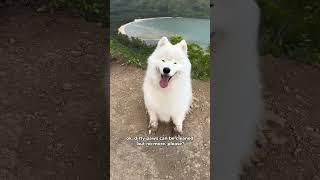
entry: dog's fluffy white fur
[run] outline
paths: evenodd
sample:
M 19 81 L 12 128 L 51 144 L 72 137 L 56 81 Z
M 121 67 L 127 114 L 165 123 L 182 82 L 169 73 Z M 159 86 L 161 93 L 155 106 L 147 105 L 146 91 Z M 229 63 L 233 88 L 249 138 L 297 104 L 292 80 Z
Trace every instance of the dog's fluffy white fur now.
M 173 46 L 166 37 L 162 37 L 159 41 L 155 50 L 148 59 L 148 64 L 144 80 L 143 89 L 145 106 L 150 118 L 149 123 L 149 133 L 157 130 L 158 125 L 158 121 L 168 122 L 172 121 L 175 126 L 174 131 L 179 134 L 182 134 L 183 128 L 183 122 L 192 102 L 191 66 L 187 53 L 187 44 L 185 39 Z M 168 74 L 168 68 L 170 71 Z

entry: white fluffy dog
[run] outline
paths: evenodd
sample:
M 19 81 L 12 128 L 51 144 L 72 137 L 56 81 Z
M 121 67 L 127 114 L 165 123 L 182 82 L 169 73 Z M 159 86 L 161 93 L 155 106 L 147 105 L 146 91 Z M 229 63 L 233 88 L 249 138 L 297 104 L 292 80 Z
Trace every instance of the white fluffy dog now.
M 144 98 L 145 106 L 150 117 L 149 126 L 149 133 L 156 132 L 158 125 L 158 121 L 168 122 L 172 121 L 175 126 L 174 131 L 176 134 L 181 135 L 183 131 L 183 122 L 190 107 L 192 102 L 191 68 L 191 64 L 188 58 L 187 51 L 187 44 L 185 39 L 173 46 L 166 37 L 162 37 L 159 41 L 155 50 L 148 59 L 148 63 L 143 86 Z

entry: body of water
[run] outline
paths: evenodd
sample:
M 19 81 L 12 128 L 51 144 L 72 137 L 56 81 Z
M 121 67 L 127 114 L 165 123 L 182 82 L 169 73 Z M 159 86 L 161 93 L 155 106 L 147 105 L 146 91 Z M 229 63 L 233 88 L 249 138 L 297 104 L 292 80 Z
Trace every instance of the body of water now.
M 195 42 L 196 43 L 203 47 L 208 47 L 210 43 L 210 20 L 208 19 L 191 18 L 173 17 L 158 17 L 160 18 L 137 19 L 132 22 L 123 25 L 119 28 L 119 32 L 127 35 L 130 37 L 136 37 L 143 40 L 149 44 L 153 44 L 157 42 L 163 35 L 169 37 L 176 34 L 182 35 L 187 41 Z

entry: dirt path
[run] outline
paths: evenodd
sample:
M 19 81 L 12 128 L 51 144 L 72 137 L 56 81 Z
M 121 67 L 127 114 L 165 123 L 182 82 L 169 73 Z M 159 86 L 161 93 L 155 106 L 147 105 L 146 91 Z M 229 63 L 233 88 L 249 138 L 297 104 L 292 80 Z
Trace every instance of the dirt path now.
M 262 59 L 262 64 L 261 68 L 263 73 L 264 91 L 263 91 L 266 110 L 265 118 L 267 123 L 263 131 L 266 138 L 260 140 L 261 146 L 258 146 L 253 166 L 249 167 L 243 179 L 266 180 L 316 180 L 320 179 L 320 85 L 319 81 L 320 75 L 320 68 L 284 59 L 276 59 L 269 56 Z
M 184 145 L 172 147 L 162 146 L 139 146 L 134 142 L 125 140 L 129 137 L 141 136 L 145 137 L 149 136 L 147 132 L 148 117 L 145 112 L 143 100 L 142 86 L 144 73 L 143 69 L 128 65 L 122 65 L 118 63 L 112 63 L 111 70 L 111 143 L 111 172 L 113 180 L 132 179 L 132 180 L 145 179 L 172 179 L 176 180 L 191 179 L 197 179 L 201 180 L 209 178 L 209 164 L 210 147 L 209 140 L 210 136 L 209 127 L 209 117 L 210 97 L 209 93 L 210 83 L 207 81 L 193 81 L 193 88 L 195 99 L 193 107 L 184 124 L 184 136 L 193 137 L 193 141 L 184 143 Z M 160 124 L 159 130 L 155 136 L 171 136 L 171 125 Z
M 101 28 L 97 24 L 87 23 L 79 17 L 73 17 L 67 14 L 60 13 L 52 14 L 38 14 L 29 9 L 23 8 L 16 8 L 12 9 L 0 8 L 0 125 L 0 180 L 7 180 L 24 179 L 22 180 L 53 179 L 65 180 L 70 179 L 101 179 L 106 166 L 105 142 L 103 138 L 105 131 L 105 102 L 104 77 L 106 37 L 106 30 Z
M 320 179 L 320 89 L 319 79 L 320 73 L 319 68 L 283 59 L 276 59 L 268 56 L 261 59 L 261 66 L 264 87 L 263 91 L 266 111 L 265 116 L 266 124 L 262 131 L 264 136 L 258 140 L 256 153 L 253 157 L 252 165 L 246 167 L 242 179 L 269 180 L 315 180 Z M 147 117 L 145 113 L 141 88 L 143 80 L 143 70 L 135 67 L 114 62 L 111 68 L 111 128 L 112 132 L 111 141 L 111 170 L 116 179 L 125 179 L 127 175 L 135 179 L 208 179 L 209 161 L 208 157 L 209 133 L 208 125 L 209 109 L 209 82 L 193 81 L 194 92 L 197 99 L 196 107 L 188 117 L 185 126 L 186 136 L 194 136 L 196 140 L 180 147 L 168 148 L 138 146 L 125 140 L 127 136 L 147 136 Z M 170 126 L 161 126 L 158 136 L 170 134 Z

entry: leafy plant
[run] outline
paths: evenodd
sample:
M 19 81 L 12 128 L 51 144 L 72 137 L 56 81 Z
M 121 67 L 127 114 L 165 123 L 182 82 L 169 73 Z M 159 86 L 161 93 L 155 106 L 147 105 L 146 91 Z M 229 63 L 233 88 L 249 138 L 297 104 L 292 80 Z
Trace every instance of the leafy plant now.
M 320 30 L 320 2 L 316 0 L 307 0 L 303 1 L 295 0 L 285 0 L 281 1 L 275 0 L 257 0 L 261 10 L 262 19 L 260 38 L 260 49 L 263 54 L 271 53 L 272 55 L 277 56 L 285 55 L 298 60 L 302 60 L 308 63 L 320 63 L 320 38 L 319 34 Z
M 111 56 L 115 58 L 120 59 L 130 64 L 134 64 L 139 66 L 145 69 L 147 64 L 147 59 L 154 50 L 155 46 L 146 45 L 142 40 L 135 38 L 129 38 L 128 36 L 119 34 L 119 35 L 112 36 L 110 43 L 110 48 Z M 195 79 L 200 79 L 204 80 L 210 78 L 210 54 L 207 49 L 203 49 L 202 47 L 195 43 L 189 42 L 188 45 L 188 54 L 190 61 L 192 65 L 192 77 Z M 170 37 L 170 41 L 173 45 L 179 42 L 184 38 L 179 35 L 175 35 Z

